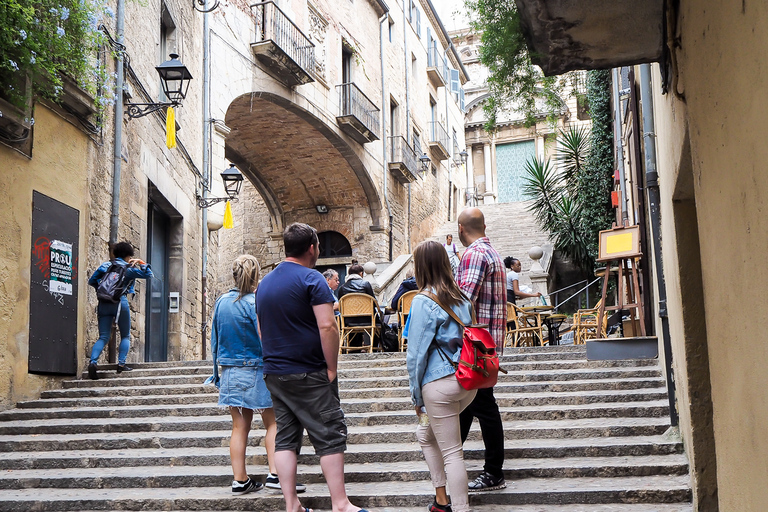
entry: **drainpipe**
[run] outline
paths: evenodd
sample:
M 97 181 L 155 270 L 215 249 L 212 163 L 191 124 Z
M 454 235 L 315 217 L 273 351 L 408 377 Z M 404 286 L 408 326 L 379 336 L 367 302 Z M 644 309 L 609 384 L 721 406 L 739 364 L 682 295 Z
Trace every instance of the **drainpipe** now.
M 621 216 L 622 224 L 628 220 L 626 185 L 626 181 L 624 165 L 624 157 L 622 133 L 621 107 L 619 90 L 620 76 L 620 68 L 614 68 L 612 71 L 612 91 L 614 107 L 614 135 L 617 151 L 618 170 L 620 177 L 621 205 Z
M 383 23 L 388 19 L 388 11 L 379 18 L 380 32 L 380 53 L 382 97 L 382 119 L 381 128 L 383 147 L 383 156 L 384 184 L 383 189 L 388 219 L 388 239 L 389 261 L 393 262 L 393 243 L 392 222 L 393 218 L 388 193 L 388 168 L 387 139 L 386 135 L 388 104 L 385 83 L 384 41 L 384 27 Z
M 116 16 L 116 34 L 119 51 L 117 53 L 115 90 L 118 97 L 115 103 L 114 128 L 113 168 L 112 201 L 109 242 L 113 244 L 117 242 L 119 222 L 120 190 L 121 179 L 122 139 L 124 100 L 123 92 L 124 82 L 124 34 L 125 0 L 118 0 Z
M 641 64 L 640 69 L 640 87 L 642 110 L 642 129 L 645 153 L 646 184 L 651 221 L 652 234 L 654 241 L 654 251 L 655 269 L 659 298 L 659 316 L 661 320 L 665 368 L 669 404 L 670 422 L 672 426 L 678 426 L 678 416 L 675 406 L 675 385 L 672 372 L 672 353 L 667 306 L 667 296 L 663 270 L 663 263 L 661 247 L 660 204 L 660 197 L 656 157 L 653 105 L 651 87 L 650 64 Z
M 409 0 L 403 0 L 402 4 L 403 16 L 404 48 L 404 60 L 406 95 L 406 128 L 405 139 L 406 143 L 411 140 L 410 131 L 410 86 L 409 80 L 410 76 L 409 72 L 411 64 L 409 57 L 407 39 L 408 41 L 408 28 L 409 26 L 406 14 L 406 2 Z M 408 188 L 408 215 L 407 219 L 408 223 L 407 232 L 408 252 L 412 252 L 411 245 L 411 213 L 412 187 L 409 181 Z
M 210 52 L 210 41 L 209 12 L 204 12 L 203 17 L 203 85 L 202 105 L 203 129 L 203 156 L 202 168 L 204 179 L 202 189 L 202 198 L 207 197 L 211 181 L 211 153 L 210 149 L 211 137 L 210 92 L 210 72 L 209 68 Z M 207 335 L 207 277 L 208 255 L 208 242 L 209 234 L 207 224 L 207 208 L 202 208 L 202 246 L 201 283 L 202 288 L 201 313 L 202 322 L 201 331 L 201 348 L 202 360 L 206 359 L 207 345 L 206 341 Z

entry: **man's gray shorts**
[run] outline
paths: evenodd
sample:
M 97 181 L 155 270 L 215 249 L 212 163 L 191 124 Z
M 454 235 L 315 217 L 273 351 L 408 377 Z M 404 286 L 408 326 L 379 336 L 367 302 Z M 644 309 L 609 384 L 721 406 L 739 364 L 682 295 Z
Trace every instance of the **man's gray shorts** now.
M 290 450 L 299 455 L 304 428 L 318 456 L 340 453 L 346 451 L 347 428 L 343 412 L 340 406 L 338 386 L 338 379 L 331 383 L 325 370 L 317 372 L 282 375 L 265 375 L 265 381 L 272 396 L 274 410 L 277 424 L 276 451 Z

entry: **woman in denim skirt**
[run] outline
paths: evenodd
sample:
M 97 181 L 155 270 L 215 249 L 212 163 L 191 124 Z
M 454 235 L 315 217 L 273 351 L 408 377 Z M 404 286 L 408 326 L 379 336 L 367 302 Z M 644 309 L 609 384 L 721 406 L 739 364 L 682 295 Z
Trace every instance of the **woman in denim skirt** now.
M 268 488 L 280 490 L 274 462 L 275 440 L 277 428 L 270 394 L 263 379 L 262 347 L 258 328 L 254 293 L 258 284 L 260 268 L 255 256 L 241 255 L 233 262 L 233 276 L 236 287 L 217 298 L 214 310 L 211 331 L 211 350 L 214 367 L 214 376 L 210 379 L 219 389 L 219 405 L 228 407 L 233 421 L 230 448 L 231 461 L 234 477 L 231 491 L 238 495 L 260 490 L 265 484 L 255 481 L 247 475 L 245 459 L 246 449 L 254 411 L 258 412 L 266 429 L 265 441 L 269 468 L 266 484 Z M 302 492 L 307 488 L 302 484 L 297 484 L 297 491 Z M 219 364 L 223 368 L 220 377 L 218 371 Z

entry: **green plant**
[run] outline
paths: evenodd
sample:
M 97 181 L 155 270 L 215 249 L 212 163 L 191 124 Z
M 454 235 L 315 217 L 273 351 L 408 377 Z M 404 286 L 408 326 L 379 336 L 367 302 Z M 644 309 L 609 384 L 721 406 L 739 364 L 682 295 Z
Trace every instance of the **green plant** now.
M 68 76 L 97 100 L 97 109 L 101 110 L 109 104 L 114 104 L 114 96 L 104 84 L 109 81 L 106 71 L 97 58 L 96 53 L 103 40 L 103 35 L 97 28 L 102 15 L 111 15 L 111 10 L 98 0 L 3 0 L 0 4 L 0 95 L 13 104 L 23 109 L 27 103 L 29 94 L 55 101 L 59 100 L 63 91 L 63 76 Z M 26 90 L 26 78 L 31 79 L 32 91 Z M 99 88 L 102 95 L 97 94 Z

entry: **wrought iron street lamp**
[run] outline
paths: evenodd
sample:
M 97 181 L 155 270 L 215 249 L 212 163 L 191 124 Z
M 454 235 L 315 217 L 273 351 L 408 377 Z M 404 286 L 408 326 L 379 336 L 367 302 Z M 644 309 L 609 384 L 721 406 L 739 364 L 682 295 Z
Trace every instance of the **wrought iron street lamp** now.
M 215 0 L 214 4 L 211 7 L 207 8 L 207 0 L 192 0 L 192 4 L 193 8 L 199 12 L 204 13 L 209 13 L 217 9 L 220 5 L 220 0 Z
M 170 54 L 170 59 L 157 66 L 156 69 L 160 77 L 164 94 L 169 101 L 168 102 L 146 103 L 126 103 L 128 118 L 140 118 L 163 108 L 180 106 L 186 96 L 192 77 L 189 71 L 178 59 L 178 54 Z
M 423 153 L 421 157 L 419 157 L 419 161 L 421 165 L 421 172 L 425 174 L 428 170 L 431 162 L 431 160 L 429 157 L 426 153 Z
M 462 164 L 466 164 L 468 158 L 468 154 L 466 150 L 466 148 L 459 153 L 460 159 L 461 157 Z
M 207 208 L 220 202 L 227 201 L 237 202 L 244 178 L 241 172 L 236 168 L 235 164 L 230 164 L 230 167 L 220 174 L 226 190 L 227 197 L 213 198 L 205 198 L 197 196 L 197 204 L 199 208 Z

